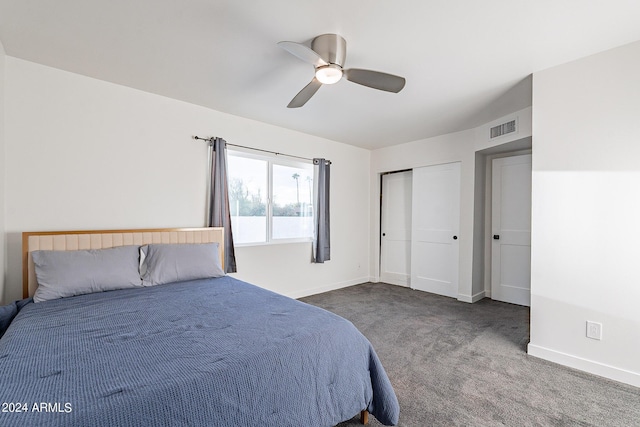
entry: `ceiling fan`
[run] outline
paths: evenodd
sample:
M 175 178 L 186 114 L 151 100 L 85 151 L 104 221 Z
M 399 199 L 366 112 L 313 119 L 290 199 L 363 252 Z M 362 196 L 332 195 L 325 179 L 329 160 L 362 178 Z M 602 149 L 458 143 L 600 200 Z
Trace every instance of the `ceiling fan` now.
M 349 69 L 343 69 L 346 53 L 346 40 L 337 34 L 324 34 L 314 38 L 311 42 L 311 49 L 304 44 L 288 41 L 280 41 L 278 45 L 300 59 L 313 65 L 315 69 L 315 75 L 311 82 L 300 91 L 291 101 L 287 107 L 292 108 L 302 107 L 317 91 L 324 84 L 335 84 L 343 77 L 352 82 L 372 88 L 395 93 L 400 92 L 405 85 L 405 78 L 385 73 L 370 70 L 353 68 Z

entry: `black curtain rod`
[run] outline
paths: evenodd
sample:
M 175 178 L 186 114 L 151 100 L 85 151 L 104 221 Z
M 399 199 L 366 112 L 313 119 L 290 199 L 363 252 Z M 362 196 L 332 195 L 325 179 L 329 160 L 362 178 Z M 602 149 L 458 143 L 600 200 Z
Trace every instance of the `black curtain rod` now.
M 234 144 L 226 143 L 227 146 L 231 146 L 241 148 L 257 151 L 268 153 L 276 155 L 291 157 L 309 161 L 313 162 L 315 160 L 309 158 L 292 155 L 267 150 L 250 147 Z M 193 136 L 193 139 L 206 141 L 210 144 L 212 144 L 214 139 L 218 137 L 203 138 L 198 136 Z M 329 165 L 332 162 L 327 161 Z

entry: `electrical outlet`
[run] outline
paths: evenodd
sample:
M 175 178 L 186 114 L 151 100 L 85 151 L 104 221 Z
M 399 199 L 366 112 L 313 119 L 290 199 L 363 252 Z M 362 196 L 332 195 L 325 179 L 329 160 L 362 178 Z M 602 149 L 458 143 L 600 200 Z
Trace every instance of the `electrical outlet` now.
M 586 336 L 593 339 L 597 340 L 601 340 L 602 338 L 602 324 L 597 322 L 587 321 L 586 324 Z

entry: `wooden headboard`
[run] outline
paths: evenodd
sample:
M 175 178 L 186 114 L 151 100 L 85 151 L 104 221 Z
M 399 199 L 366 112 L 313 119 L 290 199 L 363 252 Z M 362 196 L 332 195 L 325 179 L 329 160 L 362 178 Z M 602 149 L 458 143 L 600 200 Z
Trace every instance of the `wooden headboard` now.
M 103 249 L 127 245 L 202 243 L 219 242 L 221 264 L 224 269 L 224 235 L 223 228 L 216 227 L 208 228 L 176 228 L 154 229 L 108 230 L 60 231 L 34 232 L 22 232 L 22 238 L 23 292 L 23 298 L 31 297 L 35 292 L 37 285 L 34 264 L 30 252 L 37 250 L 54 250 L 59 251 L 97 249 Z

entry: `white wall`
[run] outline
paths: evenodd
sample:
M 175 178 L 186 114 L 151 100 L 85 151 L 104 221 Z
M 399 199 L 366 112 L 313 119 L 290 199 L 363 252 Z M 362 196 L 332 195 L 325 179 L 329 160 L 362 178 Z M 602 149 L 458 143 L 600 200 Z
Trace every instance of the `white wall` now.
M 484 284 L 482 271 L 484 263 L 484 259 L 476 259 L 474 264 L 474 256 L 478 257 L 478 249 L 484 246 L 483 241 L 478 244 L 477 239 L 482 239 L 482 233 L 476 235 L 476 247 L 474 255 L 474 234 L 477 227 L 484 229 L 484 212 L 483 206 L 476 212 L 476 152 L 500 145 L 507 145 L 518 139 L 531 137 L 531 108 L 526 108 L 510 115 L 470 130 L 440 136 L 379 149 L 372 152 L 371 161 L 371 265 L 370 274 L 373 281 L 379 280 L 380 210 L 380 173 L 453 162 L 461 162 L 461 186 L 459 250 L 459 284 L 458 299 L 467 302 L 476 301 L 484 297 Z M 489 139 L 489 128 L 517 117 L 519 126 L 517 133 L 506 135 L 493 141 Z
M 207 164 L 206 143 L 190 139 L 192 135 L 224 137 L 228 142 L 306 157 L 324 157 L 332 160 L 332 260 L 322 265 L 310 264 L 311 244 L 287 244 L 237 248 L 239 278 L 291 296 L 300 296 L 366 281 L 369 261 L 369 151 L 215 111 L 205 108 L 6 56 L 6 220 L 8 264 L 4 301 L 21 298 L 20 232 L 30 230 L 46 230 L 204 226 Z
M 640 41 L 534 74 L 533 210 L 532 215 L 532 290 L 530 354 L 631 384 L 640 387 L 640 268 L 640 101 Z M 603 323 L 603 336 L 601 341 L 586 338 L 586 320 Z
M 5 227 L 5 107 L 5 59 L 6 57 L 3 45 L 0 40 L 0 301 L 2 301 L 2 296 L 4 292 L 5 280 L 6 250 Z

